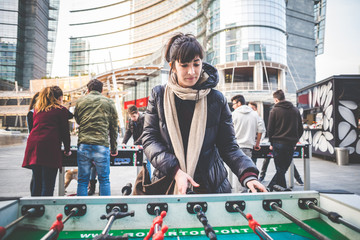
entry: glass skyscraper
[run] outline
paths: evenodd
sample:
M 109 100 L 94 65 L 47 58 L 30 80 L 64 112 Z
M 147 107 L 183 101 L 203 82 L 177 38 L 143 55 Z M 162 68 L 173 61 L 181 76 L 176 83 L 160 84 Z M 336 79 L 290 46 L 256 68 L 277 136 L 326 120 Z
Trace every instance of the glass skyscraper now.
M 58 9 L 58 1 L 20 0 L 2 0 L 0 3 L 0 89 L 5 90 L 13 90 L 15 81 L 23 88 L 29 88 L 29 80 L 32 79 L 45 77 L 47 72 L 48 42 L 55 43 L 56 37 L 48 35 L 49 30 L 56 30 L 56 26 Z M 49 20 L 54 23 L 49 24 Z M 52 61 L 49 57 L 49 63 Z
M 231 89 L 242 90 L 260 90 L 277 89 L 278 85 L 283 85 L 287 63 L 286 54 L 286 10 L 285 1 L 279 0 L 265 0 L 243 1 L 231 0 L 225 1 L 215 0 L 210 4 L 208 13 L 209 25 L 206 36 L 208 45 L 206 61 L 216 66 L 223 76 L 220 89 L 226 92 Z

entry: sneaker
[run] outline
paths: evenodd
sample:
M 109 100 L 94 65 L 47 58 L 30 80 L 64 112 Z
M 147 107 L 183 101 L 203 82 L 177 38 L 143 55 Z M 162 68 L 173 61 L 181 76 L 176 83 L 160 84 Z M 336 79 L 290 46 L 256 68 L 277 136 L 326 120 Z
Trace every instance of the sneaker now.
M 264 179 L 264 177 L 261 177 L 257 180 L 260 182 L 262 182 Z
M 304 186 L 304 184 L 302 180 L 300 179 L 298 180 L 296 180 L 296 184 L 299 186 Z

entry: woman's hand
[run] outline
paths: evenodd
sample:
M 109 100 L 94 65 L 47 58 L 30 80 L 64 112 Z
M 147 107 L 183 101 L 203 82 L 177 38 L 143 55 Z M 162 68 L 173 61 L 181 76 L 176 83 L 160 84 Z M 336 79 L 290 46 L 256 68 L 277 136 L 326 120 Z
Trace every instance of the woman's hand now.
M 257 180 L 251 180 L 249 181 L 248 181 L 246 185 L 250 189 L 252 193 L 254 193 L 259 192 L 256 190 L 259 190 L 261 192 L 268 192 L 264 186 Z
M 186 191 L 188 187 L 188 183 L 192 184 L 192 186 L 197 187 L 201 186 L 193 180 L 189 175 L 180 169 L 179 169 L 175 175 L 175 179 L 178 190 L 180 194 L 186 194 Z

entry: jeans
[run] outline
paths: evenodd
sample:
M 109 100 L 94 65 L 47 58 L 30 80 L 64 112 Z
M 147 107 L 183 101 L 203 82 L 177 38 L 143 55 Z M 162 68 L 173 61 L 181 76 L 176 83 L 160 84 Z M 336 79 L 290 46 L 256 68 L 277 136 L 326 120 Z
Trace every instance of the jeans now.
M 78 179 L 77 196 L 87 196 L 87 190 L 89 182 L 92 162 L 94 162 L 100 185 L 100 196 L 111 196 L 109 174 L 110 176 L 110 151 L 108 147 L 97 145 L 80 144 L 78 150 L 77 154 L 78 170 Z
M 264 159 L 261 170 L 260 174 L 260 178 L 265 178 L 266 173 L 268 166 L 270 162 L 270 159 L 272 158 L 268 158 L 268 157 Z
M 31 190 L 31 196 L 53 196 L 54 188 L 57 174 L 58 168 L 53 168 L 44 166 L 36 165 L 32 165 L 32 170 L 33 174 Z
M 272 144 L 273 148 L 273 153 L 274 161 L 276 169 L 276 172 L 274 176 L 270 182 L 268 186 L 268 187 L 271 191 L 274 185 L 278 185 L 285 188 L 287 187 L 286 183 L 285 174 L 290 165 L 291 164 L 294 152 L 294 145 L 290 144 L 274 143 Z
M 265 178 L 267 169 L 270 162 L 270 159 L 272 158 L 265 158 L 262 165 L 261 171 L 259 177 L 261 178 Z M 294 174 L 295 178 L 298 182 L 302 182 L 301 176 L 300 175 L 295 165 L 294 166 Z

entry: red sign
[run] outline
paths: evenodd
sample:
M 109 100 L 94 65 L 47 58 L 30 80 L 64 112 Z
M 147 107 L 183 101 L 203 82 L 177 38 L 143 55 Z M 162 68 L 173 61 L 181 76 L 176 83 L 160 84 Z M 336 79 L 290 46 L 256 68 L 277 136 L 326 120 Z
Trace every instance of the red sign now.
M 146 98 L 136 99 L 136 107 L 140 108 L 142 107 L 146 107 L 148 105 L 148 101 L 149 97 L 144 97 Z M 124 102 L 124 109 L 128 109 L 129 106 L 134 105 L 135 105 L 135 100 L 130 100 L 132 101 L 128 101 Z

